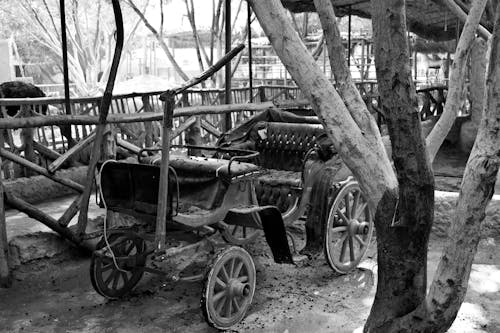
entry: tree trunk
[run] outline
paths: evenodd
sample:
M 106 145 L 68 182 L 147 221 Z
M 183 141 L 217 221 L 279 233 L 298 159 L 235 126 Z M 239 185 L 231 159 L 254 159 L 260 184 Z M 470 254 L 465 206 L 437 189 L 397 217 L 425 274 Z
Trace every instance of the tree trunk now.
M 374 208 L 386 193 L 397 189 L 397 181 L 386 153 L 378 147 L 376 143 L 372 142 L 358 126 L 338 94 L 332 85 L 315 62 L 311 54 L 305 47 L 286 14 L 285 10 L 278 0 L 249 0 L 251 5 L 261 25 L 281 60 L 290 74 L 301 90 L 308 99 L 342 159 L 360 182 L 363 189 L 368 196 L 371 204 Z
M 385 332 L 446 332 L 453 322 L 466 295 L 472 262 L 476 253 L 481 231 L 481 224 L 485 216 L 485 210 L 492 197 L 500 164 L 500 6 L 498 6 L 495 21 L 487 80 L 487 100 L 477 138 L 467 164 L 455 214 L 454 222 L 451 226 L 448 241 L 426 299 L 417 310 L 395 321 Z
M 416 90 L 411 77 L 405 14 L 405 2 L 400 0 L 372 0 L 372 20 L 374 37 L 376 69 L 382 106 L 387 115 L 388 127 L 392 145 L 392 155 L 399 182 L 399 198 L 397 214 L 391 224 L 387 219 L 387 213 L 380 204 L 375 217 L 375 225 L 377 233 L 378 267 L 378 283 L 374 302 L 364 331 L 387 332 L 383 325 L 414 310 L 425 297 L 426 287 L 427 251 L 428 241 L 433 219 L 434 191 L 434 181 L 430 163 L 427 157 L 417 106 Z M 394 211 L 390 205 L 386 209 Z M 389 198 L 384 203 L 390 204 Z
M 462 99 L 462 93 L 464 84 L 468 54 L 475 38 L 475 34 L 484 10 L 487 0 L 478 0 L 473 2 L 472 7 L 467 18 L 463 31 L 460 37 L 454 57 L 453 63 L 451 67 L 450 78 L 448 86 L 448 93 L 444 111 L 429 135 L 426 140 L 430 160 L 433 161 L 440 147 L 454 123 L 461 105 Z

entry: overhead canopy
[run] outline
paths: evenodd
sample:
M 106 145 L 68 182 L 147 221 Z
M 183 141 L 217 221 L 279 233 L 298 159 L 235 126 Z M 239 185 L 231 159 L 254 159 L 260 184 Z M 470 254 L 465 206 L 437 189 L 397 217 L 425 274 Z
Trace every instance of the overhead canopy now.
M 446 1 L 454 2 L 457 7 L 466 13 L 470 7 L 468 0 L 406 0 L 408 29 L 423 38 L 439 41 L 455 39 L 457 35 L 458 18 L 455 10 L 453 13 L 446 4 Z M 370 0 L 331 0 L 335 8 L 337 16 L 344 16 L 350 13 L 365 18 L 370 18 L 371 10 L 371 4 Z M 314 0 L 281 0 L 284 6 L 291 11 L 296 13 L 303 12 L 315 12 Z M 490 27 L 484 18 L 481 23 L 488 28 Z M 464 22 L 460 22 L 461 27 Z

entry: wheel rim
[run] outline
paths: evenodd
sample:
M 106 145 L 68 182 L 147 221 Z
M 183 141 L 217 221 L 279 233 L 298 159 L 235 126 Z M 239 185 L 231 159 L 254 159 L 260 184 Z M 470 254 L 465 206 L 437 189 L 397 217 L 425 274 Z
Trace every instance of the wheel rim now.
M 207 320 L 210 325 L 220 329 L 226 329 L 236 324 L 243 319 L 251 303 L 255 289 L 255 267 L 252 258 L 244 249 L 237 247 L 231 247 L 224 250 L 222 254 L 217 257 L 212 268 L 208 273 L 202 300 L 203 309 Z
M 363 257 L 370 243 L 373 232 L 373 215 L 368 205 L 367 199 L 360 189 L 357 182 L 351 182 L 342 187 L 332 205 L 327 222 L 325 238 L 325 256 L 330 266 L 336 271 L 340 273 L 346 273 L 355 268 L 359 263 Z
M 117 261 L 117 265 L 115 265 L 109 249 L 105 249 L 106 245 L 105 241 L 101 240 L 97 246 L 97 250 L 104 249 L 103 253 L 93 255 L 90 268 L 91 282 L 97 292 L 103 296 L 112 299 L 116 299 L 121 297 L 131 290 L 139 281 L 143 274 L 142 268 L 145 263 L 145 258 L 137 257 L 134 267 L 120 259 L 121 258 L 134 256 L 142 254 L 146 251 L 146 242 L 140 237 L 133 234 L 127 234 L 117 233 L 109 236 L 108 241 L 111 245 L 111 248 Z
M 222 235 L 225 241 L 231 244 L 236 245 L 244 245 L 254 240 L 258 236 L 259 230 L 255 228 L 237 225 L 227 225 L 227 227 L 222 231 Z

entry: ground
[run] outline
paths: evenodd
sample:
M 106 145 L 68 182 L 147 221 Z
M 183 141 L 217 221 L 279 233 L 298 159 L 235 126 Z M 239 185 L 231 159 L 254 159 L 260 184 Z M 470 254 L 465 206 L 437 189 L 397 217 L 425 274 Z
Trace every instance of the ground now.
M 176 283 L 146 274 L 130 296 L 120 301 L 108 301 L 93 290 L 89 276 L 89 259 L 81 254 L 56 245 L 43 251 L 57 254 L 51 259 L 31 260 L 27 257 L 43 257 L 39 238 L 32 236 L 34 232 L 48 230 L 15 211 L 7 211 L 9 238 L 28 234 L 25 239 L 20 238 L 19 251 L 27 255 L 18 259 L 25 264 L 17 268 L 13 288 L 0 290 L 0 331 L 31 332 L 217 332 L 205 323 L 200 307 L 201 283 Z M 257 289 L 252 305 L 245 319 L 233 329 L 238 332 L 353 332 L 361 327 L 366 319 L 375 293 L 376 253 L 374 243 L 359 268 L 347 275 L 338 275 L 331 270 L 322 256 L 301 266 L 274 264 L 265 241 L 260 237 L 257 242 L 249 247 L 257 266 Z M 472 269 L 467 297 L 449 333 L 478 332 L 500 332 L 500 219 L 500 192 L 497 187 L 497 195 L 489 206 L 484 223 L 483 236 Z M 436 192 L 435 221 L 428 256 L 429 281 L 431 281 L 439 260 L 442 247 L 446 240 L 446 231 L 453 219 L 454 204 L 458 194 L 450 192 Z M 461 174 L 466 156 L 456 155 L 455 159 L 439 159 L 435 166 L 437 189 L 454 191 L 461 180 L 450 176 Z M 57 218 L 71 202 L 72 198 L 45 203 L 42 209 Z M 93 203 L 90 217 L 94 218 L 101 213 Z M 295 231 L 299 244 L 304 242 L 301 233 Z
M 119 301 L 109 301 L 98 295 L 92 288 L 89 277 L 89 259 L 74 252 L 69 261 L 66 254 L 63 259 L 41 260 L 22 266 L 16 273 L 16 280 L 12 288 L 0 290 L 0 299 L 7 300 L 0 303 L 0 326 L 3 331 L 56 332 L 87 332 L 106 331 L 129 332 L 215 332 L 204 321 L 200 307 L 201 283 L 173 283 L 147 274 L 130 297 Z M 257 290 L 247 318 L 233 329 L 240 332 L 350 332 L 362 326 L 367 316 L 375 292 L 376 270 L 375 246 L 371 248 L 367 256 L 358 269 L 347 275 L 338 275 L 332 271 L 321 256 L 301 267 L 274 264 L 262 237 L 249 250 L 253 254 L 257 268 Z M 473 267 L 466 300 L 450 332 L 500 332 L 500 239 L 488 237 L 481 242 Z M 435 235 L 431 241 L 429 255 L 429 274 L 431 280 L 437 264 L 444 239 Z

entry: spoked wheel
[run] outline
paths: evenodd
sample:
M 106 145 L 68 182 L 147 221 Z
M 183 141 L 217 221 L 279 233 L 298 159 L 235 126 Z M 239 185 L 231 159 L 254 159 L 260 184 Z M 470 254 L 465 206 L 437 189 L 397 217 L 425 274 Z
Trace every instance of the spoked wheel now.
M 231 225 L 227 224 L 222 231 L 222 236 L 225 241 L 230 244 L 242 246 L 254 241 L 258 237 L 259 233 L 259 229 L 244 226 L 236 225 Z
M 371 240 L 373 232 L 373 215 L 368 205 L 367 199 L 360 189 L 358 183 L 354 181 L 350 181 L 342 187 L 333 202 L 326 225 L 324 243 L 325 256 L 331 268 L 340 273 L 347 273 L 358 265 L 366 252 Z
M 211 265 L 205 279 L 201 302 L 202 311 L 208 324 L 218 329 L 226 329 L 240 322 L 244 317 L 252 301 L 255 289 L 256 279 L 256 273 L 254 263 L 252 258 L 248 252 L 242 248 L 233 246 L 224 249 L 216 256 Z
M 139 281 L 144 273 L 143 268 L 146 261 L 144 254 L 146 251 L 146 244 L 143 238 L 131 232 L 120 232 L 108 235 L 108 242 L 111 247 L 111 251 L 107 246 L 104 238 L 100 240 L 91 259 L 90 272 L 91 281 L 94 288 L 98 293 L 107 298 L 112 299 L 120 298 L 130 291 Z

